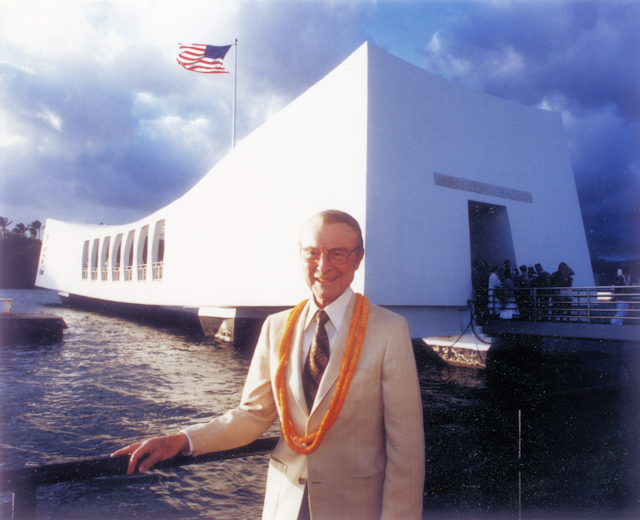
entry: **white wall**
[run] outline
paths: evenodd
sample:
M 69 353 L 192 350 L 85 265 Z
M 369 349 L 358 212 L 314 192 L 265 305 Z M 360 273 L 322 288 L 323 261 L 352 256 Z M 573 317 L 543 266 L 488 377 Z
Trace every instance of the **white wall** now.
M 304 222 L 320 210 L 332 208 L 348 211 L 365 226 L 367 68 L 365 46 L 316 85 L 243 141 L 187 194 L 141 222 L 115 228 L 70 226 L 69 233 L 75 237 L 74 245 L 65 236 L 66 247 L 48 256 L 46 274 L 38 278 L 38 285 L 82 295 L 128 302 L 192 306 L 270 306 L 291 305 L 308 296 L 297 248 L 298 234 Z M 136 229 L 136 241 L 139 228 L 148 224 L 151 231 L 159 219 L 166 219 L 165 271 L 163 281 L 155 284 L 145 282 L 120 284 L 82 282 L 79 270 L 67 269 L 68 261 L 80 263 L 83 241 L 103 236 Z M 363 291 L 364 265 L 354 281 L 354 290 Z
M 476 92 L 436 76 L 402 61 L 375 47 L 370 47 L 369 74 L 369 131 L 367 201 L 368 251 L 369 258 L 365 287 L 374 300 L 387 305 L 464 305 L 471 293 L 468 199 L 507 206 L 516 257 L 512 264 L 541 262 L 552 273 L 563 260 L 574 269 L 576 285 L 593 285 L 593 280 L 584 230 L 561 120 L 558 114 L 520 105 Z M 433 172 L 532 193 L 534 204 L 438 186 L 434 183 Z
M 406 307 L 452 306 L 451 324 L 460 322 L 458 306 L 464 306 L 471 293 L 468 199 L 507 207 L 515 253 L 514 265 L 539 262 L 551 273 L 562 260 L 575 269 L 575 286 L 593 284 L 586 240 L 561 120 L 557 113 L 526 107 L 476 92 L 436 76 L 365 44 L 330 74 L 244 140 L 185 195 L 149 217 L 126 226 L 83 226 L 47 221 L 45 273 L 37 278 L 37 285 L 90 297 L 137 303 L 199 307 L 286 306 L 308 297 L 297 249 L 298 233 L 304 221 L 320 210 L 331 208 L 347 211 L 359 220 L 365 234 L 365 260 L 354 282 L 355 291 L 365 291 L 374 303 Z M 149 225 L 150 251 L 156 222 L 165 219 L 165 264 L 163 281 L 127 282 L 83 281 L 80 275 L 83 241 L 110 236 L 113 246 L 116 234 L 136 229 L 136 246 L 140 228 Z M 533 193 L 533 204 L 434 185 L 433 172 Z

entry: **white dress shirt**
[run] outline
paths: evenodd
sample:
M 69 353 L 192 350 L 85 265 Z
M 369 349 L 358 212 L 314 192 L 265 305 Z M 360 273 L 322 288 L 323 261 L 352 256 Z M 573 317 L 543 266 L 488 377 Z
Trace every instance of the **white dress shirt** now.
M 331 353 L 333 348 L 343 321 L 345 314 L 353 293 L 352 289 L 349 286 L 339 297 L 328 305 L 323 309 L 327 314 L 329 319 L 325 324 L 325 328 L 329 341 L 329 348 Z M 304 366 L 317 328 L 317 321 L 315 316 L 319 308 L 311 297 L 308 311 L 305 322 L 301 370 L 304 370 Z

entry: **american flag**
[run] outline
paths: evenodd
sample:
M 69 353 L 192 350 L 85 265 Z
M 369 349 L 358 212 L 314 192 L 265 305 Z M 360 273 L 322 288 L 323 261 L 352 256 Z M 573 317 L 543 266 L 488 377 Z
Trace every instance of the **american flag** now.
M 178 63 L 188 70 L 196 72 L 212 74 L 229 72 L 223 68 L 223 59 L 232 45 L 222 46 L 221 47 L 201 44 L 193 44 L 187 45 L 179 44 L 181 51 L 177 59 Z

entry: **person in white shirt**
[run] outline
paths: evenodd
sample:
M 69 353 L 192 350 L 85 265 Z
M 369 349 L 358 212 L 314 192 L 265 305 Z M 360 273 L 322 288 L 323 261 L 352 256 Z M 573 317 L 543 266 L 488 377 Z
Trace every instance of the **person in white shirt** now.
M 624 301 L 616 301 L 616 313 L 611 320 L 611 324 L 618 325 L 623 325 L 624 318 L 627 316 L 629 307 L 628 303 Z M 630 270 L 628 266 L 623 266 L 619 274 L 614 283 L 614 286 L 621 287 L 626 287 L 631 285 L 630 278 Z M 617 289 L 616 292 L 622 292 L 624 295 L 625 289 Z M 615 298 L 624 300 L 624 296 L 620 295 Z

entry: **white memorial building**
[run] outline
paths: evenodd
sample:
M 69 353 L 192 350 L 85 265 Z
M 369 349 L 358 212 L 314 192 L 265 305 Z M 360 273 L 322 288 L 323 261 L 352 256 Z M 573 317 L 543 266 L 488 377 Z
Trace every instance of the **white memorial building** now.
M 327 76 L 242 141 L 184 196 L 140 221 L 118 226 L 83 225 L 47 220 L 36 286 L 57 290 L 64 299 L 78 297 L 127 303 L 197 309 L 202 319 L 259 318 L 309 298 L 296 242 L 303 222 L 323 209 L 340 209 L 356 217 L 363 229 L 366 255 L 352 287 L 375 302 L 407 317 L 413 338 L 460 335 L 469 321 L 468 301 L 472 298 L 471 265 L 473 257 L 500 265 L 509 257 L 513 266 L 538 263 L 551 273 L 564 261 L 575 271 L 574 286 L 592 286 L 594 282 L 576 188 L 560 114 L 511 102 L 466 88 L 430 73 L 365 43 Z

